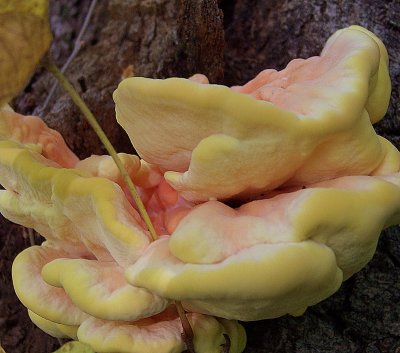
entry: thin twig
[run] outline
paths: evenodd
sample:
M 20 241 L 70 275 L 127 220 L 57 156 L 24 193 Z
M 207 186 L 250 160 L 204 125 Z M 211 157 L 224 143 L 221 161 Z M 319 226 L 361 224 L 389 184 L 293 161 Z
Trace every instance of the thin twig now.
M 186 345 L 187 351 L 190 353 L 195 353 L 193 341 L 194 337 L 194 334 L 191 326 L 190 323 L 187 318 L 186 313 L 180 301 L 175 301 L 175 305 L 177 309 L 181 322 L 183 329 L 182 337 Z
M 60 71 L 64 73 L 79 51 L 83 44 L 82 38 L 87 28 L 94 9 L 97 3 L 97 0 L 92 0 L 91 4 L 85 17 L 84 22 L 77 37 L 75 41 L 73 50 L 67 60 L 62 67 Z M 54 93 L 57 86 L 57 81 L 55 81 L 52 86 L 43 105 L 39 109 L 39 114 L 43 113 L 47 107 Z
M 152 240 L 156 240 L 158 238 L 153 225 L 139 194 L 128 173 L 118 155 L 116 151 L 96 119 L 86 104 L 79 95 L 73 86 L 50 59 L 48 56 L 43 61 L 43 65 L 55 76 L 62 87 L 70 96 L 73 101 L 79 108 L 89 123 L 92 127 L 117 166 L 128 188 L 148 229 Z
M 116 164 L 131 194 L 146 225 L 153 241 L 159 239 L 149 216 L 137 190 L 114 148 L 101 127 L 92 113 L 70 82 L 66 78 L 63 74 L 50 59 L 48 56 L 43 61 L 43 65 L 55 76 L 60 84 L 69 95 L 84 115 L 89 123 L 92 127 L 108 152 Z M 183 337 L 189 353 L 195 353 L 193 341 L 194 336 L 192 328 L 181 303 L 177 300 L 175 303 L 183 328 Z

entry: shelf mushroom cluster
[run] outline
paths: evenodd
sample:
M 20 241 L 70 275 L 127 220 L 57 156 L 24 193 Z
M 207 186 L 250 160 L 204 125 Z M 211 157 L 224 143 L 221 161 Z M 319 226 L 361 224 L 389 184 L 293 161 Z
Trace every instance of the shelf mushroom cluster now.
M 196 352 L 218 353 L 227 333 L 231 341 L 230 353 L 242 352 L 245 344 L 245 331 L 235 320 L 260 320 L 288 314 L 297 315 L 336 292 L 343 281 L 365 266 L 373 256 L 380 233 L 386 227 L 400 222 L 400 153 L 392 144 L 375 133 L 372 124 L 380 120 L 386 112 L 390 94 L 387 52 L 381 41 L 364 27 L 352 26 L 334 33 L 319 57 L 293 60 L 283 71 L 265 70 L 246 85 L 229 88 L 210 84 L 204 75 L 195 75 L 189 80 L 176 78 L 157 80 L 136 77 L 123 80 L 114 94 L 118 121 L 128 134 L 139 156 L 119 154 L 143 200 L 160 238 L 153 243 L 112 160 L 107 156 L 93 156 L 81 161 L 68 148 L 60 135 L 35 117 L 25 117 L 5 109 L 0 110 L 0 182 L 6 190 L 0 190 L 0 211 L 8 219 L 38 231 L 47 240 L 40 246 L 31 246 L 16 257 L 13 267 L 13 280 L 17 295 L 26 307 L 33 322 L 52 336 L 76 338 L 90 345 L 98 352 L 180 352 L 184 350 L 179 319 L 171 301 L 181 301 L 193 326 Z
M 31 116 L 25 117 L 14 112 L 2 109 L 0 113 L 0 166 L 1 184 L 7 189 L 0 191 L 1 214 L 13 221 L 36 230 L 47 239 L 41 246 L 32 246 L 21 252 L 15 259 L 12 271 L 15 290 L 20 300 L 27 307 L 31 320 L 46 332 L 57 337 L 70 337 L 87 343 L 97 352 L 180 352 L 186 349 L 181 334 L 182 329 L 179 317 L 171 301 L 143 288 L 131 285 L 125 280 L 124 271 L 138 259 L 151 242 L 138 213 L 125 195 L 117 169 L 108 156 L 93 156 L 81 161 L 69 150 L 59 133 L 48 128 L 39 118 Z M 176 192 L 164 182 L 158 167 L 141 162 L 138 157 L 120 154 L 122 161 L 137 186 L 159 232 L 165 233 L 164 224 L 173 224 L 180 211 L 189 207 L 189 203 L 178 197 Z M 188 317 L 196 337 L 194 344 L 197 352 L 220 352 L 220 346 L 225 343 L 224 333 L 229 335 L 232 345 L 231 352 L 242 352 L 245 344 L 245 334 L 243 329 L 236 321 L 217 318 L 199 313 L 189 313 Z

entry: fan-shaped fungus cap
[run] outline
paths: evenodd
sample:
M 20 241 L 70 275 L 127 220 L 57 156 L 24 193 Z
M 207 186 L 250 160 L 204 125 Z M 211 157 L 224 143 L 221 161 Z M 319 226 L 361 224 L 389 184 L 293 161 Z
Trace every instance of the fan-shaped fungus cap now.
M 41 317 L 28 309 L 28 313 L 29 317 L 33 323 L 43 331 L 50 335 L 54 337 L 61 338 L 71 338 L 77 341 L 77 331 L 79 326 L 72 326 L 55 323 L 49 320 L 47 320 Z
M 130 204 L 121 188 L 116 184 L 104 178 L 86 177 L 75 170 L 62 168 L 35 152 L 19 146 L 9 146 L 8 141 L 4 145 L 0 140 L 0 183 L 8 190 L 0 191 L 0 210 L 5 217 L 17 223 L 34 228 L 47 239 L 62 244 L 66 247 L 84 245 L 100 260 L 115 260 L 120 264 L 126 264 L 133 263 L 140 253 L 149 243 L 149 239 L 143 227 L 138 213 Z
M 150 246 L 147 251 L 126 273 L 128 281 L 134 285 L 146 288 L 164 297 L 182 301 L 191 310 L 231 319 L 254 320 L 278 317 L 287 313 L 296 314 L 334 293 L 339 287 L 342 281 L 361 269 L 373 256 L 379 235 L 383 228 L 400 222 L 400 173 L 388 177 L 354 176 L 344 177 L 311 185 L 305 189 L 286 191 L 268 199 L 250 202 L 235 210 L 217 201 L 211 201 L 198 206 L 187 214 L 170 238 L 161 239 Z
M 182 352 L 186 348 L 181 336 L 181 327 L 178 317 L 171 312 L 171 308 L 165 312 L 153 317 L 135 322 L 127 322 L 105 321 L 93 318 L 87 319 L 81 326 L 69 326 L 55 323 L 45 319 L 28 310 L 29 318 L 41 329 L 53 337 L 78 339 L 78 334 L 81 342 L 86 342 L 100 353 L 104 352 L 155 353 L 161 353 Z M 197 353 L 219 353 L 224 340 L 223 334 L 227 334 L 230 339 L 230 353 L 239 353 L 244 350 L 246 342 L 246 335 L 243 327 L 234 321 L 218 319 L 199 314 L 189 314 L 188 318 L 193 328 L 195 335 L 194 345 Z
M 134 322 L 107 322 L 96 319 L 88 319 L 80 326 L 77 333 L 79 340 L 90 345 L 95 351 L 100 353 L 105 352 L 148 353 L 158 353 L 183 352 L 186 348 L 181 335 L 182 330 L 181 323 L 178 316 L 172 307 L 164 312 L 154 317 Z M 224 321 L 220 322 L 216 318 L 194 313 L 187 315 L 194 332 L 194 345 L 196 353 L 219 353 L 221 350 L 221 345 L 225 343 L 224 333 L 227 333 L 231 338 L 232 344 L 229 353 L 239 353 L 243 351 L 246 342 L 245 333 L 242 327 L 236 322 L 229 322 Z
M 13 279 L 16 291 L 23 304 L 28 307 L 29 316 L 36 325 L 52 336 L 76 338 L 90 345 L 98 352 L 155 352 L 159 353 L 182 352 L 185 348 L 181 334 L 182 326 L 174 307 L 170 307 L 161 313 L 167 306 L 167 302 L 143 289 L 133 287 L 127 284 L 122 275 L 122 270 L 114 263 L 101 263 L 95 260 L 56 258 L 70 255 L 61 250 L 49 248 L 45 245 L 28 248 L 18 255 L 13 266 Z M 223 334 L 228 334 L 231 341 L 231 353 L 241 353 L 245 345 L 245 333 L 242 327 L 235 322 L 217 319 L 199 314 L 189 314 L 188 318 L 194 330 L 196 352 L 205 353 L 219 352 L 224 340 Z M 88 313 L 96 317 L 91 317 Z
M 63 245 L 66 250 L 69 246 L 75 253 L 77 247 L 85 246 L 100 260 L 115 260 L 121 264 L 132 263 L 149 243 L 149 239 L 138 213 L 128 201 L 122 189 L 115 183 L 104 178 L 93 177 L 88 173 L 62 167 L 79 164 L 77 158 L 67 147 L 60 134 L 50 129 L 38 117 L 25 117 L 10 111 L 0 110 L 0 182 L 7 190 L 0 190 L 0 211 L 6 218 L 30 228 L 34 228 L 49 241 L 57 242 L 59 246 Z M 140 170 L 140 163 L 137 159 L 138 168 L 134 171 Z
M 26 145 L 34 145 L 39 152 L 45 157 L 55 162 L 63 167 L 69 168 L 73 167 L 78 161 L 78 159 L 72 151 L 68 148 L 59 132 L 49 128 L 46 125 L 40 118 L 33 116 L 24 116 L 16 113 L 9 109 L 4 108 L 0 110 L 0 140 L 10 139 Z
M 71 326 L 78 325 L 90 315 L 97 318 L 107 320 L 121 320 L 126 321 L 137 320 L 157 314 L 167 307 L 168 301 L 144 289 L 135 287 L 127 283 L 123 274 L 124 270 L 114 262 L 101 262 L 94 259 L 90 260 L 78 258 L 62 250 L 49 247 L 48 242 L 41 246 L 34 246 L 26 249 L 17 256 L 13 264 L 13 281 L 15 290 L 22 303 L 30 310 L 44 319 L 52 322 Z
M 34 228 L 47 239 L 65 248 L 71 247 L 75 253 L 77 246 L 85 246 L 100 260 L 116 260 L 121 266 L 133 263 L 149 242 L 149 235 L 123 183 L 115 164 L 109 156 L 93 156 L 85 160 L 81 161 L 69 150 L 59 134 L 48 128 L 38 117 L 25 117 L 10 111 L 0 110 L 0 183 L 8 190 L 0 192 L 0 212 L 9 219 L 30 228 Z M 158 167 L 149 165 L 135 156 L 120 154 L 122 161 L 139 190 L 149 210 L 157 229 L 161 234 L 165 234 L 177 220 L 181 211 L 192 206 L 178 196 L 176 191 L 166 184 Z M 74 169 L 66 169 L 70 164 L 74 165 Z
M 379 166 L 386 154 L 384 143 L 375 133 L 370 122 L 379 120 L 387 109 L 390 93 L 387 52 L 379 39 L 370 32 L 360 27 L 353 26 L 338 32 L 331 37 L 319 57 L 293 60 L 283 71 L 266 70 L 245 86 L 231 89 L 222 86 L 202 84 L 188 80 L 176 78 L 157 80 L 134 77 L 122 81 L 114 94 L 118 121 L 127 132 L 141 157 L 148 162 L 158 165 L 167 171 L 165 175 L 168 182 L 188 199 L 198 201 L 236 197 L 244 198 L 271 190 L 283 185 L 302 185 L 351 174 L 367 175 Z
M 191 264 L 180 261 L 170 253 L 167 239 L 161 239 L 150 245 L 147 252 L 135 266 L 128 268 L 126 276 L 129 282 L 148 288 L 157 293 L 163 293 L 166 297 L 175 298 L 182 301 L 183 305 L 193 311 L 207 313 L 229 319 L 236 318 L 246 321 L 277 317 L 289 313 L 294 315 L 303 313 L 307 306 L 315 304 L 333 294 L 339 287 L 342 281 L 342 273 L 336 264 L 334 253 L 327 247 L 311 241 L 285 244 L 262 244 L 242 250 L 219 263 L 211 264 Z
M 18 255 L 14 261 L 12 269 L 13 282 L 15 291 L 22 304 L 41 318 L 52 322 L 69 326 L 76 326 L 80 324 L 89 316 L 77 307 L 71 300 L 62 288 L 58 288 L 48 285 L 43 279 L 41 275 L 41 271 L 44 265 L 57 258 L 71 256 L 63 250 L 54 249 L 46 246 L 34 246 L 24 250 Z
M 145 289 L 135 287 L 127 283 L 124 277 L 124 269 L 114 262 L 103 262 L 95 260 L 79 259 L 73 259 L 59 258 L 45 265 L 42 270 L 42 277 L 49 284 L 55 287 L 63 288 L 73 303 L 83 311 L 94 317 L 101 319 L 115 321 L 128 321 L 137 320 L 157 314 L 165 309 L 168 305 L 168 301 L 152 293 Z

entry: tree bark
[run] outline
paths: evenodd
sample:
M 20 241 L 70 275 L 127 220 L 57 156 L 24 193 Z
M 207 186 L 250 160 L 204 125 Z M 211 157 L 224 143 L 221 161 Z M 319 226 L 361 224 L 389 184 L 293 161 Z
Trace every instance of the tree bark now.
M 197 72 L 206 74 L 212 82 L 230 85 L 242 84 L 266 68 L 282 69 L 291 59 L 318 55 L 327 38 L 338 29 L 354 24 L 360 24 L 377 34 L 387 46 L 390 58 L 390 69 L 393 86 L 391 104 L 386 118 L 376 125 L 376 130 L 400 148 L 400 92 L 400 4 L 398 0 L 377 1 L 371 0 L 284 0 L 142 0 L 99 1 L 84 40 L 84 46 L 67 71 L 67 75 L 81 91 L 83 97 L 99 119 L 107 134 L 119 151 L 133 152 L 129 139 L 116 123 L 112 93 L 130 66 L 135 75 L 157 78 L 174 76 L 187 77 Z M 376 254 L 368 266 L 343 284 L 342 288 L 330 298 L 308 309 L 305 314 L 297 318 L 287 316 L 277 319 L 244 324 L 248 335 L 247 353 L 302 353 L 319 352 L 323 353 L 363 352 L 400 353 L 400 262 L 399 227 L 392 227 L 382 234 Z M 18 252 L 30 244 L 22 235 L 24 229 L 0 218 L 0 286 L 0 340 L 7 352 L 47 353 L 55 349 L 57 342 L 32 325 L 12 289 L 11 278 L 11 262 Z M 50 103 L 41 115 L 48 125 L 62 133 L 70 147 L 82 158 L 94 154 L 105 154 L 103 147 L 68 97 L 58 88 Z M 52 52 L 60 66 L 66 59 L 89 6 L 90 0 L 62 0 L 51 2 L 51 21 L 55 37 Z M 49 74 L 39 70 L 24 93 L 14 101 L 14 108 L 19 112 L 27 114 L 39 112 L 53 81 Z

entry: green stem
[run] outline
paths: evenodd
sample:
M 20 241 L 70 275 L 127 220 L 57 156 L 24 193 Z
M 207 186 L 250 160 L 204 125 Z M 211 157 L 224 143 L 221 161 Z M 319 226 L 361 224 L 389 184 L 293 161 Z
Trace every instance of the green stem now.
M 51 60 L 50 58 L 46 57 L 43 62 L 44 65 L 56 78 L 65 91 L 69 94 L 73 101 L 79 108 L 100 139 L 107 151 L 115 162 L 128 188 L 149 231 L 153 241 L 158 238 L 153 225 L 137 190 L 117 153 L 94 116 L 86 104 L 79 95 L 73 86 Z
M 92 127 L 117 166 L 132 196 L 146 225 L 153 241 L 157 240 L 158 238 L 153 225 L 137 190 L 117 153 L 94 116 L 90 110 L 72 85 L 63 74 L 51 60 L 48 56 L 43 61 L 43 65 L 53 74 L 64 89 L 70 96 L 75 104 L 77 105 L 89 123 Z M 181 303 L 178 301 L 175 302 L 183 328 L 184 334 L 183 334 L 185 342 L 190 353 L 195 353 L 193 343 L 193 331 Z

